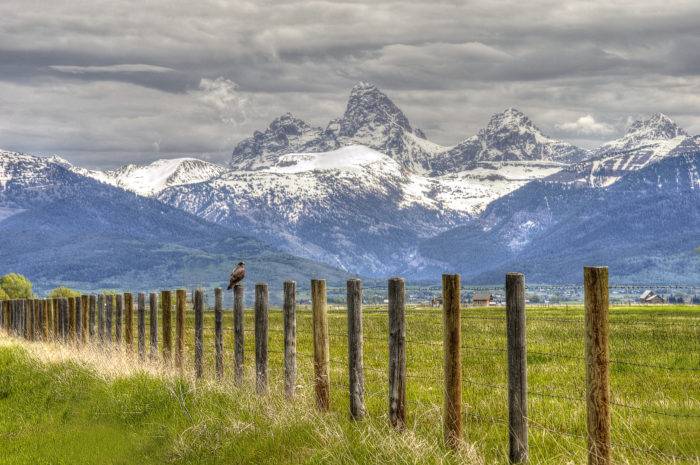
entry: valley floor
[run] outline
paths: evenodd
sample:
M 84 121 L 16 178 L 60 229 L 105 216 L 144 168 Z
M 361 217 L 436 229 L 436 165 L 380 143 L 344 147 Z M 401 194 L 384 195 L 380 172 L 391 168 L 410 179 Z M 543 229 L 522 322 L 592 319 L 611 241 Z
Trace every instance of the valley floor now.
M 79 350 L 54 343 L 25 342 L 0 334 L 0 464 L 153 464 L 345 463 L 368 464 L 405 463 L 461 463 L 478 464 L 507 463 L 507 395 L 504 308 L 463 309 L 462 350 L 465 429 L 463 448 L 456 454 L 447 451 L 442 440 L 442 317 L 439 309 L 409 308 L 406 313 L 407 391 L 408 429 L 397 433 L 387 426 L 387 314 L 383 308 L 365 307 L 364 322 L 368 418 L 358 424 L 348 419 L 347 378 L 347 321 L 344 311 L 330 311 L 332 412 L 319 415 L 314 409 L 310 310 L 298 309 L 298 384 L 296 401 L 287 403 L 282 394 L 282 312 L 270 312 L 270 395 L 261 397 L 252 392 L 253 332 L 246 331 L 247 387 L 232 386 L 232 322 L 229 310 L 224 317 L 225 380 L 217 383 L 213 376 L 213 314 L 205 314 L 205 380 L 194 381 L 189 365 L 184 376 L 156 362 L 141 363 L 127 352 L 89 347 Z M 619 307 L 611 309 L 611 366 L 613 462 L 643 464 L 699 464 L 700 456 L 700 307 L 662 307 Z M 578 464 L 586 461 L 582 308 L 528 308 L 528 361 L 531 464 Z M 192 358 L 192 314 L 188 312 L 187 358 Z M 252 313 L 246 313 L 247 330 L 253 328 Z

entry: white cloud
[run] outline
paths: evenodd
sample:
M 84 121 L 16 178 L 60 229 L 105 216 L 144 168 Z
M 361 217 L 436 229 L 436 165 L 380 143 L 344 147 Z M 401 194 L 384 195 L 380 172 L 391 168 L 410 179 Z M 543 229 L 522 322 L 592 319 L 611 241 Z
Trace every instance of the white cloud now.
M 579 117 L 575 122 L 568 122 L 556 125 L 558 129 L 571 133 L 590 136 L 599 136 L 611 134 L 615 132 L 615 128 L 608 124 L 596 121 L 591 114 Z
M 247 117 L 248 99 L 242 96 L 238 90 L 239 86 L 231 80 L 221 77 L 215 79 L 201 78 L 198 90 L 190 92 L 198 101 L 217 112 L 221 121 L 229 124 L 246 122 Z
M 74 74 L 87 74 L 110 73 L 161 73 L 174 72 L 173 68 L 144 64 L 117 64 L 119 65 L 96 66 L 82 66 L 56 65 L 48 66 L 52 69 L 63 73 Z

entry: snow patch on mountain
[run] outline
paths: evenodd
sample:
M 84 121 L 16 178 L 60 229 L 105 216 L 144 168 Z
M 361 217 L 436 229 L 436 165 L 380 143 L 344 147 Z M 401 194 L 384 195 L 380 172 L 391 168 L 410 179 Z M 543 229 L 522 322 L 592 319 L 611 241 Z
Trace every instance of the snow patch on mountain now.
M 561 182 L 605 188 L 612 186 L 629 173 L 641 170 L 649 165 L 660 161 L 666 158 L 686 153 L 694 153 L 698 151 L 699 147 L 695 138 L 690 136 L 671 119 L 662 113 L 657 113 L 645 119 L 635 121 L 621 138 L 609 142 L 598 148 L 590 159 L 578 164 L 573 165 L 553 176 L 551 180 Z
M 308 153 L 297 153 L 280 156 L 272 167 L 267 168 L 265 171 L 273 173 L 295 173 L 318 170 L 345 170 L 358 168 L 380 162 L 395 166 L 398 169 L 397 163 L 385 155 L 367 147 L 359 145 L 351 145 L 330 152 Z

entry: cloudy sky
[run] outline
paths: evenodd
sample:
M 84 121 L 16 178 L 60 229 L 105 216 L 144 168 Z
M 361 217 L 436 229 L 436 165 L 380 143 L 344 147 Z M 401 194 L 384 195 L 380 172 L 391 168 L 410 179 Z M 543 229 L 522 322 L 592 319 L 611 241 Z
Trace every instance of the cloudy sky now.
M 546 133 L 589 147 L 620 135 L 631 119 L 658 111 L 665 112 L 692 133 L 700 133 L 700 5 L 698 1 L 447 1 L 345 2 L 324 1 L 127 1 L 5 0 L 0 3 L 0 148 L 40 154 L 59 153 L 78 165 L 109 168 L 123 163 L 189 154 L 223 162 L 236 143 L 287 110 L 315 125 L 324 125 L 343 111 L 349 90 L 357 80 L 368 80 L 381 87 L 430 139 L 449 146 L 478 131 L 493 113 L 514 105 L 529 115 Z

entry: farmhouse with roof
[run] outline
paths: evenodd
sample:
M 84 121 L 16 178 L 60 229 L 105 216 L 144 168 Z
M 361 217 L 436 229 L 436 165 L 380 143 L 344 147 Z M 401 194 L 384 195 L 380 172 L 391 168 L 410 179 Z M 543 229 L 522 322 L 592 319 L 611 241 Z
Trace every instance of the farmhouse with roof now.
M 488 293 L 475 293 L 472 298 L 473 305 L 478 306 L 487 306 L 492 303 L 494 298 L 492 294 Z
M 664 303 L 664 299 L 650 290 L 646 290 L 641 294 L 640 299 L 640 303 L 650 303 L 655 304 L 660 303 Z

